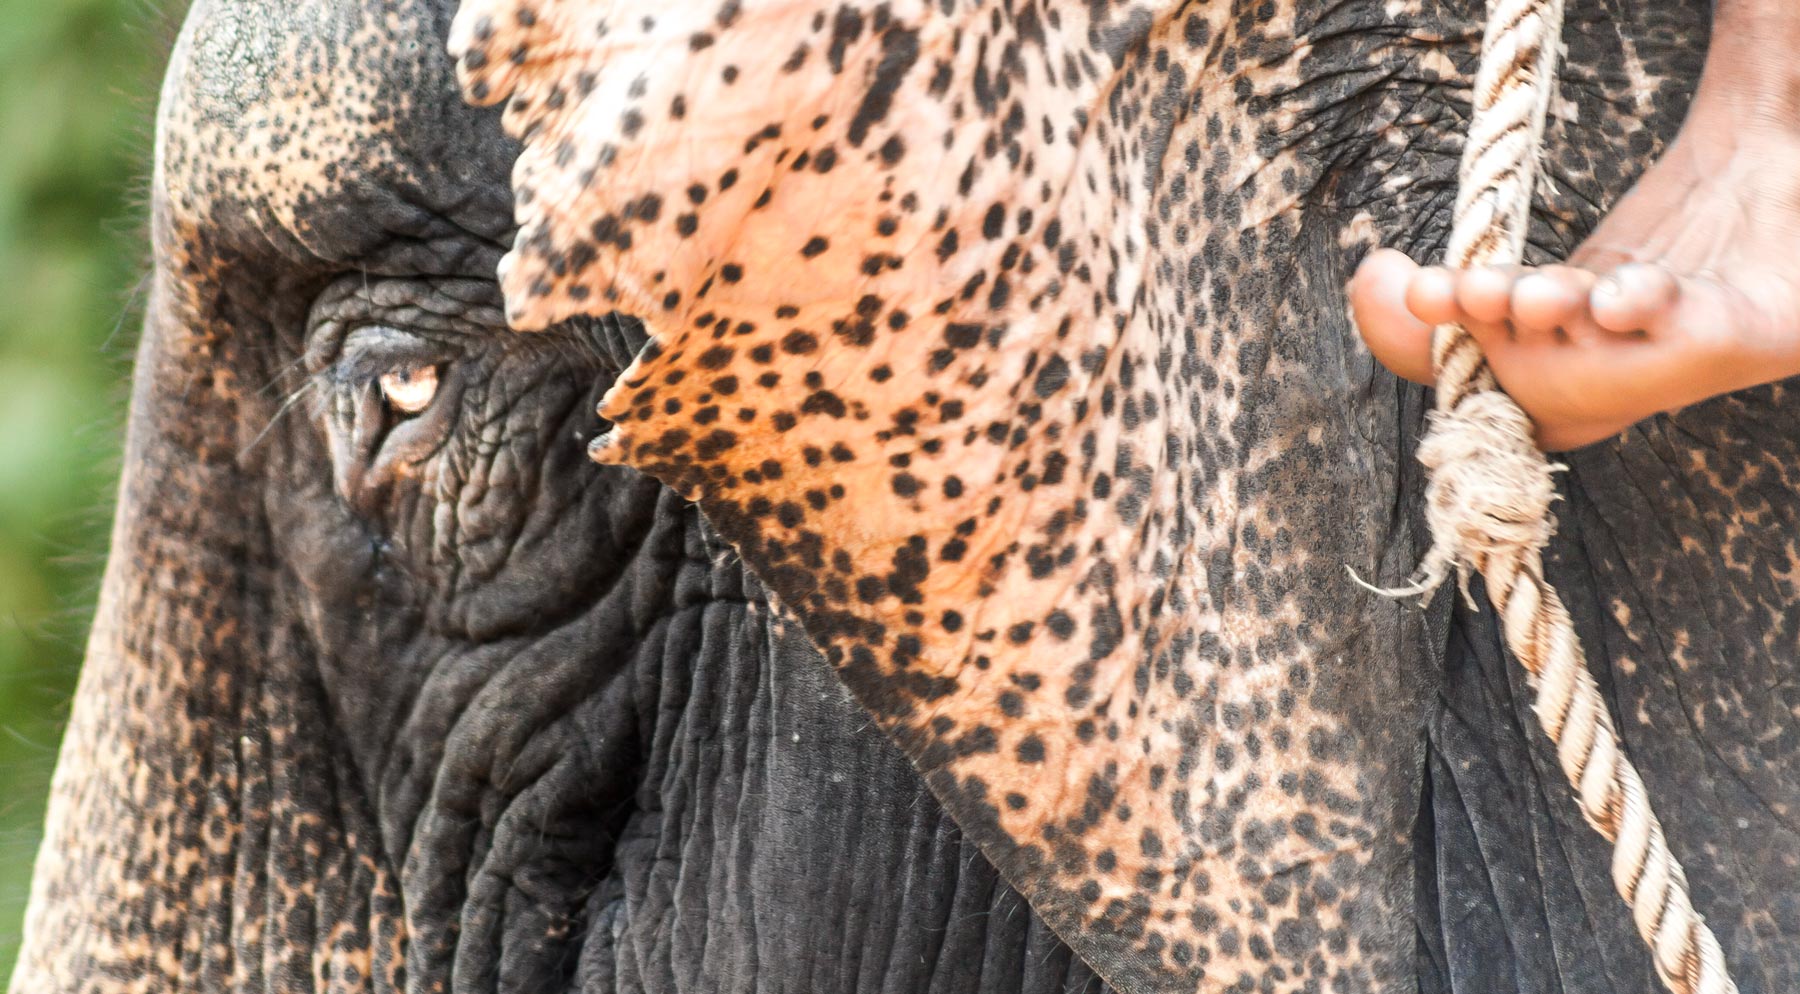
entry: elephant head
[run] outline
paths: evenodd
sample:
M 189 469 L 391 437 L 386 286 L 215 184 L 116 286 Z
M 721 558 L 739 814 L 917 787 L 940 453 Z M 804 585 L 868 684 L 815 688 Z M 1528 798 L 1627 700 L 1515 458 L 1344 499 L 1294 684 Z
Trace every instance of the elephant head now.
M 41 859 L 20 990 L 841 990 L 1283 990 L 1648 989 L 1652 974 L 1499 652 L 1492 617 L 1443 597 L 1429 611 L 1368 594 L 1345 573 L 1396 582 L 1423 551 L 1413 447 L 1425 401 L 1362 353 L 1340 303 L 1344 277 L 1376 241 L 1425 250 L 1446 233 L 1480 4 L 1131 3 L 470 0 L 456 16 L 441 4 L 201 0 L 190 15 L 163 96 L 153 197 L 157 264 L 112 559 Z M 1794 443 L 1778 386 L 1663 419 L 1572 459 L 1553 565 L 1684 863 L 1746 991 L 1783 989 L 1797 978 L 1794 716 L 1781 675 L 1794 650 Z M 1561 254 L 1673 130 L 1702 57 L 1703 3 L 1626 4 L 1575 3 L 1532 252 Z

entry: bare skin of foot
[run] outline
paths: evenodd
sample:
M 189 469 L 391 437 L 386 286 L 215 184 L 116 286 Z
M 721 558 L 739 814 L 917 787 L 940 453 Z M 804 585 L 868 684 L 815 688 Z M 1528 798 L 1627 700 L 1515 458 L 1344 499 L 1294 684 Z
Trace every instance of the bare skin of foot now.
M 1612 436 L 1639 420 L 1725 393 L 1800 374 L 1800 62 L 1790 56 L 1800 45 L 1800 5 L 1788 0 L 1718 0 L 1712 45 L 1694 102 L 1677 138 L 1565 265 L 1460 271 L 1418 265 L 1398 251 L 1378 250 L 1362 263 L 1348 288 L 1355 320 L 1371 351 L 1398 376 L 1431 383 L 1430 336 L 1433 325 L 1459 321 L 1478 339 L 1500 383 L 1536 422 L 1538 445 L 1551 451 L 1572 449 Z

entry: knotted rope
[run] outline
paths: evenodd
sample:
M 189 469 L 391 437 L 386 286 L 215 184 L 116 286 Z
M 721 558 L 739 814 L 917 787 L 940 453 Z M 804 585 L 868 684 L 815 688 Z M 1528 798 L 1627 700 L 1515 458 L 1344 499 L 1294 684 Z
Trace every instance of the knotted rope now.
M 1426 512 L 1435 543 L 1421 565 L 1419 583 L 1405 592 L 1430 593 L 1454 570 L 1465 588 L 1470 571 L 1479 571 L 1501 620 L 1504 638 L 1537 692 L 1534 708 L 1589 823 L 1614 846 L 1611 875 L 1667 987 L 1677 994 L 1736 994 L 1718 941 L 1691 904 L 1684 872 L 1671 853 L 1639 775 L 1621 750 L 1618 735 L 1589 670 L 1566 608 L 1543 574 L 1542 551 L 1552 533 L 1553 467 L 1534 444 L 1531 420 L 1499 387 L 1476 340 L 1460 325 L 1436 327 L 1432 343 L 1437 402 L 1419 456 L 1429 471 Z M 1522 259 L 1536 169 L 1560 41 L 1564 0 L 1490 0 L 1469 138 L 1462 162 L 1447 264 L 1456 268 L 1513 264 Z

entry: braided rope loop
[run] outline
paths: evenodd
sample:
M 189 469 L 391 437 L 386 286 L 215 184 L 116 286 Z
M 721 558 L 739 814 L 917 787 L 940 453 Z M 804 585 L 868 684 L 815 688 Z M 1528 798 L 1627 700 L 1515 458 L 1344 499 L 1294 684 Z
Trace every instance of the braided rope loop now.
M 1622 751 L 1613 720 L 1589 670 L 1566 608 L 1544 576 L 1542 552 L 1552 533 L 1553 466 L 1535 446 L 1530 418 L 1500 389 L 1475 339 L 1460 325 L 1435 328 L 1432 345 L 1437 405 L 1419 457 L 1428 468 L 1427 515 L 1435 541 L 1410 592 L 1430 593 L 1454 571 L 1465 586 L 1471 571 L 1482 573 L 1508 645 L 1536 691 L 1534 709 L 1589 824 L 1615 846 L 1611 874 L 1665 985 L 1676 994 L 1736 994 L 1719 943 L 1690 902 L 1685 875 L 1669 849 L 1638 773 Z M 1470 126 L 1446 262 L 1454 268 L 1512 264 L 1522 261 L 1536 168 L 1560 42 L 1563 0 L 1490 0 Z

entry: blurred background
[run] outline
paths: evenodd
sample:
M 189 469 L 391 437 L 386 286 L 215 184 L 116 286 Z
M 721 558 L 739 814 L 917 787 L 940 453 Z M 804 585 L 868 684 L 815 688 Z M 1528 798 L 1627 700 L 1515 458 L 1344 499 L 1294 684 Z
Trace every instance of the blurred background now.
M 111 511 L 130 360 L 140 314 L 134 292 L 146 270 L 145 200 L 156 92 L 173 33 L 174 16 L 152 0 L 18 0 L 0 5 L 0 545 L 0 981 L 11 974 L 48 785 L 97 589 Z

